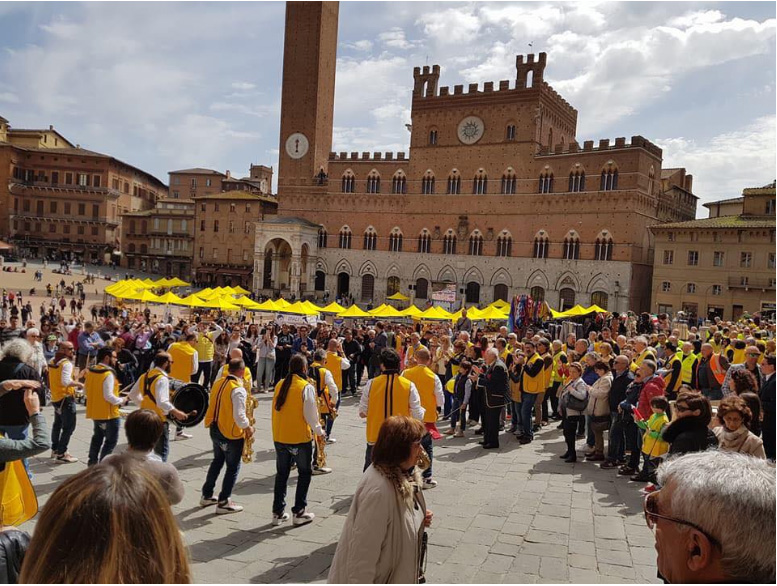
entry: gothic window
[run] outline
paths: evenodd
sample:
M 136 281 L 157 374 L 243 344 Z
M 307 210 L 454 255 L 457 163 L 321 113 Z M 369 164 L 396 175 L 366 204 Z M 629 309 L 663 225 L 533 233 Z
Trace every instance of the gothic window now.
M 380 193 L 380 176 L 376 172 L 372 172 L 367 178 L 366 185 L 366 192 L 371 194 L 375 194 Z
M 431 130 L 429 133 L 429 145 L 432 146 L 437 145 L 438 134 L 438 130 Z
M 511 124 L 506 126 L 506 140 L 509 141 L 514 141 L 516 137 L 516 126 L 513 124 Z
M 539 193 L 553 193 L 553 181 L 554 177 L 552 173 L 545 172 L 540 175 L 539 180 Z
M 418 299 L 427 299 L 428 295 L 428 280 L 423 278 L 419 278 L 416 282 L 415 289 L 415 297 Z
M 653 166 L 651 165 L 648 176 L 648 194 L 651 195 L 653 194 L 653 189 L 655 178 L 655 171 Z
M 569 192 L 581 192 L 585 191 L 585 171 L 578 170 L 570 172 L 569 179 Z
M 431 249 L 431 236 L 427 230 L 425 230 L 418 236 L 418 253 L 430 253 Z
M 342 187 L 341 191 L 344 193 L 354 193 L 355 189 L 355 178 L 352 172 L 348 171 L 342 175 Z
M 435 194 L 435 180 L 434 176 L 431 172 L 427 172 L 424 176 L 421 181 L 421 194 Z
M 494 286 L 494 300 L 508 301 L 509 291 L 509 287 L 505 284 L 501 284 L 501 283 Z
M 600 191 L 611 191 L 617 189 L 618 179 L 618 170 L 611 164 L 602 170 L 600 182 Z
M 318 248 L 327 248 L 327 233 L 325 229 L 321 228 L 318 232 Z
M 370 274 L 366 274 L 362 276 L 362 286 L 361 297 L 362 301 L 371 301 L 374 295 L 374 276 Z
M 506 233 L 502 233 L 497 239 L 497 249 L 496 256 L 501 257 L 507 257 L 511 256 L 512 238 Z
M 502 177 L 501 186 L 501 194 L 516 194 L 516 186 L 517 182 L 515 174 L 512 170 L 508 170 Z
M 394 175 L 392 179 L 392 194 L 407 194 L 407 189 L 406 178 L 403 173 L 399 172 Z
M 487 193 L 487 185 L 488 181 L 487 176 L 484 172 L 480 172 L 474 177 L 473 182 L 473 194 L 481 195 Z
M 387 296 L 394 295 L 400 291 L 400 278 L 397 276 L 392 276 L 387 278 L 387 287 L 386 292 Z
M 443 238 L 443 254 L 450 255 L 456 255 L 456 235 L 450 229 Z
M 370 226 L 364 233 L 364 243 L 363 248 L 366 250 L 376 250 L 377 242 L 377 235 L 374 229 Z
M 476 282 L 467 282 L 465 292 L 465 297 L 466 303 L 478 304 L 480 301 L 480 284 Z
M 482 256 L 483 244 L 483 237 L 479 232 L 475 232 L 470 236 L 469 241 L 469 255 L 474 256 Z
M 606 310 L 608 307 L 608 293 L 601 291 L 594 291 L 591 296 L 591 303 L 601 308 Z
M 595 247 L 595 260 L 602 261 L 608 261 L 612 260 L 613 246 L 613 240 L 605 231 L 596 238 Z
M 580 240 L 576 233 L 571 232 L 564 238 L 563 258 L 566 260 L 579 260 L 580 244 Z
M 454 172 L 448 178 L 446 193 L 449 194 L 461 194 L 461 179 L 459 175 Z
M 347 226 L 342 228 L 339 234 L 339 248 L 344 249 L 351 249 L 352 234 L 350 229 Z
M 533 286 L 530 291 L 530 295 L 532 299 L 535 303 L 543 303 L 545 296 L 545 291 L 543 287 L 539 286 Z
M 389 252 L 402 252 L 402 245 L 403 237 L 401 233 L 398 228 L 394 228 L 391 233 L 389 237 Z
M 542 259 L 548 258 L 549 241 L 547 236 L 544 232 L 540 232 L 534 239 L 533 258 Z

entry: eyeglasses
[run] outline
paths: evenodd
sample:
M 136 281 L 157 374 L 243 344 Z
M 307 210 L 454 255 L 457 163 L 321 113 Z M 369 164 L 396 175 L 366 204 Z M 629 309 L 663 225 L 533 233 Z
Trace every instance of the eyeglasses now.
M 687 521 L 664 515 L 658 514 L 658 507 L 657 496 L 661 490 L 657 490 L 647 495 L 643 502 L 643 509 L 647 526 L 651 531 L 655 531 L 656 519 L 662 519 L 690 527 L 702 533 L 714 546 L 721 547 L 720 542 L 703 529 L 697 525 Z
M 750 357 L 756 358 L 760 357 L 760 355 L 759 353 L 749 353 L 745 356 Z

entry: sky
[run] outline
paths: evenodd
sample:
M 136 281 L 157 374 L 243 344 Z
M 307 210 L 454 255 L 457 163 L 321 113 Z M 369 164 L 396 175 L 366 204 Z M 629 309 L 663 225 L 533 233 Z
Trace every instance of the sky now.
M 685 167 L 694 177 L 694 190 L 701 203 L 740 195 L 743 188 L 767 184 L 775 180 L 775 2 L 341 2 L 340 11 L 333 151 L 408 151 L 413 66 L 440 64 L 442 86 L 515 78 L 515 54 L 547 51 L 546 81 L 578 110 L 578 142 L 641 134 L 664 149 L 663 167 Z M 212 168 L 244 177 L 252 163 L 277 167 L 283 42 L 284 4 L 279 2 L 65 2 L 0 3 L 0 113 L 17 129 L 52 125 L 75 144 L 114 156 L 168 181 L 167 171 L 192 167 Z M 700 204 L 697 216 L 707 216 Z

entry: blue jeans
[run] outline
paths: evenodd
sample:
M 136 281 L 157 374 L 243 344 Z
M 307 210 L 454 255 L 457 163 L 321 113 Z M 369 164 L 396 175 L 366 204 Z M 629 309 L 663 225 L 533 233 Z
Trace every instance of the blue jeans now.
M 256 384 L 258 388 L 262 388 L 273 389 L 273 381 L 275 369 L 275 358 L 262 357 L 258 358 L 256 372 Z
M 163 462 L 166 462 L 169 455 L 169 431 L 170 421 L 165 420 L 163 424 L 163 432 L 160 438 L 157 443 L 154 447 L 154 452 L 159 455 Z
M 625 459 L 625 438 L 624 425 L 618 413 L 611 413 L 611 421 L 609 433 L 607 460 L 613 462 L 620 461 Z
M 297 465 L 298 477 L 295 498 L 295 503 L 292 509 L 292 513 L 296 514 L 304 511 L 307 505 L 307 495 L 312 476 L 312 441 L 300 444 L 284 444 L 275 442 L 276 458 L 276 475 L 274 487 L 273 514 L 282 515 L 285 509 L 286 504 L 285 500 L 286 496 L 288 479 L 291 471 L 291 466 L 294 461 Z
M 343 392 L 350 392 L 355 395 L 357 388 L 357 370 L 355 360 L 350 367 L 342 372 L 343 388 Z
M 521 417 L 521 404 L 522 403 L 510 400 L 508 404 L 511 411 L 511 428 L 512 432 L 519 431 L 523 429 L 521 425 L 522 418 Z
M 94 420 L 93 436 L 91 440 L 88 459 L 88 466 L 94 465 L 113 452 L 118 442 L 120 425 L 120 418 L 115 418 L 106 420 Z
M 422 472 L 422 477 L 425 479 L 432 479 L 433 446 L 433 442 L 431 434 L 427 433 L 422 437 L 421 445 L 426 452 L 429 458 L 430 463 L 428 468 Z
M 523 432 L 523 435 L 529 439 L 533 439 L 533 418 L 534 406 L 539 395 L 537 394 L 522 392 L 521 413 L 521 428 Z
M 462 432 L 466 430 L 466 405 L 462 406 L 461 402 L 453 395 L 446 392 L 446 395 L 450 395 L 452 398 L 452 408 L 450 414 L 450 420 L 451 428 L 454 428 L 459 421 L 461 422 L 461 430 Z
M 241 460 L 244 443 L 244 439 L 227 439 L 220 431 L 217 425 L 210 425 L 210 435 L 213 446 L 214 458 L 209 467 L 202 490 L 202 496 L 209 499 L 213 496 L 215 485 L 222 468 L 226 465 L 226 469 L 218 499 L 218 503 L 226 503 L 229 499 L 236 483 L 241 465 Z
M 325 429 L 327 439 L 330 437 L 334 421 L 333 417 L 326 417 L 326 424 Z M 338 392 L 338 399 L 334 408 L 339 410 L 342 396 L 342 392 Z
M 67 452 L 70 439 L 76 427 L 76 403 L 74 397 L 66 397 L 61 401 L 52 403 L 55 409 L 55 412 L 51 435 L 51 444 L 53 452 L 57 455 L 62 455 Z

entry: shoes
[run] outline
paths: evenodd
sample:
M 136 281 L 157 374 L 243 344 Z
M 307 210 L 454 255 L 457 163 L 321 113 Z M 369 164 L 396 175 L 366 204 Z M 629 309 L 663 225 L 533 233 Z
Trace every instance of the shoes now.
M 235 503 L 230 499 L 223 503 L 218 503 L 216 509 L 216 514 L 228 514 L 235 513 L 243 511 L 243 507 Z
M 516 426 L 512 426 L 508 431 L 508 433 L 515 434 L 518 430 Z
M 499 445 L 493 444 L 484 444 L 483 447 L 485 449 L 498 449 L 499 447 Z
M 328 467 L 319 467 L 321 468 L 314 467 L 312 470 L 312 475 L 323 475 L 328 474 L 332 472 L 332 469 Z
M 586 460 L 591 462 L 595 462 L 604 461 L 605 459 L 603 455 L 604 454 L 594 454 L 586 457 Z
M 528 444 L 532 442 L 532 438 L 531 438 L 527 436 L 523 436 L 519 439 L 519 443 L 522 445 Z
M 622 466 L 618 471 L 618 475 L 626 476 L 630 476 L 636 473 L 638 471 L 637 470 L 628 466 Z
M 499 430 L 500 432 L 505 430 L 505 429 L 504 425 L 500 425 L 498 428 L 498 432 Z
M 477 425 L 477 421 L 475 421 L 471 419 L 470 418 L 467 422 L 467 425 L 472 426 Z
M 294 514 L 293 519 L 293 525 L 296 526 L 304 525 L 310 523 L 314 519 L 315 515 L 303 509 L 301 512 Z
M 572 455 L 564 459 L 564 462 L 569 463 L 574 463 L 578 460 L 577 459 L 576 455 Z
M 176 433 L 175 437 L 175 441 L 177 441 L 184 440 L 192 438 L 192 435 L 182 431 Z
M 278 526 L 284 522 L 288 521 L 290 519 L 290 515 L 285 512 L 280 515 L 273 514 L 272 523 L 273 526 Z
M 66 452 L 66 453 L 57 456 L 56 459 L 59 462 L 70 463 L 74 463 L 79 461 L 78 458 L 73 457 L 73 456 Z
M 485 440 L 482 440 L 477 443 L 480 445 L 485 445 Z
M 657 485 L 651 483 L 644 487 L 641 491 L 642 493 L 646 495 L 657 491 L 658 489 Z
M 605 460 L 600 466 L 600 468 L 605 469 L 611 469 L 616 468 L 618 467 L 618 463 L 613 461 Z
M 563 423 L 560 423 L 557 427 L 557 429 L 563 429 L 564 426 Z
M 587 458 L 591 457 L 595 455 L 595 451 L 593 450 L 586 450 L 584 453 L 585 457 Z
M 337 441 L 335 438 L 331 437 L 327 437 L 326 442 L 326 444 L 333 444 L 337 442 Z
M 455 428 L 452 427 L 450 428 L 443 433 L 446 435 L 451 436 L 455 435 L 456 431 Z
M 205 507 L 218 504 L 218 502 L 217 498 L 213 497 L 206 497 L 202 496 L 199 502 L 200 507 Z
M 536 424 L 534 424 L 532 428 L 532 431 L 535 432 L 539 431 L 541 428 L 541 426 Z
M 459 430 L 457 430 L 454 435 L 453 437 L 458 438 L 464 437 L 464 435 L 463 431 Z
M 49 456 L 53 459 L 57 458 L 58 454 L 53 450 L 51 452 L 51 456 Z
M 584 439 L 586 437 L 585 433 L 580 433 L 582 434 L 576 434 L 576 439 Z
M 564 460 L 570 456 L 571 455 L 570 452 L 567 452 L 559 456 L 560 459 Z
M 542 421 L 541 423 L 541 427 L 545 427 L 549 425 L 549 421 Z
M 423 481 L 422 486 L 423 490 L 426 490 L 434 488 L 438 485 L 437 481 L 431 478 L 424 478 Z
M 631 481 L 640 482 L 649 482 L 649 476 L 640 472 L 636 474 L 631 476 L 630 479 Z
M 483 435 L 484 431 L 482 427 L 482 426 L 480 427 L 475 429 L 474 432 L 477 435 Z

